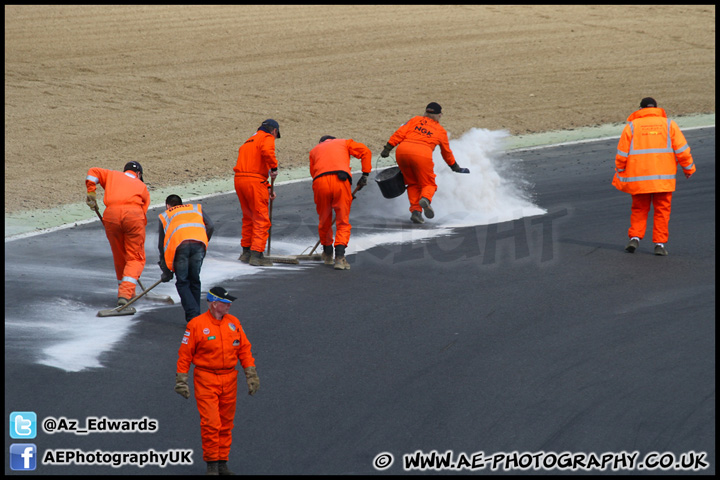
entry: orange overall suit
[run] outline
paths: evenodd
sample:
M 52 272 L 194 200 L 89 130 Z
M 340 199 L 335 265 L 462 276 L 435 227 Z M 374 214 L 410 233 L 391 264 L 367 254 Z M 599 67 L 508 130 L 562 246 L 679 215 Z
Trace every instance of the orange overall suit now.
M 369 174 L 372 169 L 372 154 L 369 148 L 363 144 L 349 139 L 329 139 L 317 144 L 309 153 L 309 166 L 313 184 L 314 198 L 319 219 L 318 231 L 320 240 L 323 246 L 333 245 L 333 210 L 335 214 L 336 233 L 334 244 L 347 246 L 350 238 L 351 228 L 349 217 L 352 200 L 351 185 L 352 177 L 350 165 L 350 159 L 351 155 L 361 160 L 361 169 L 364 174 Z
M 275 136 L 262 130 L 257 130 L 239 149 L 238 159 L 235 167 L 234 186 L 243 212 L 241 246 L 260 253 L 264 252 L 271 224 L 269 217 L 269 195 L 267 178 L 270 170 L 277 169 L 278 163 L 275 153 Z
M 101 185 L 105 191 L 103 200 L 106 208 L 103 214 L 103 223 L 112 251 L 118 286 L 118 296 L 129 300 L 135 296 L 135 289 L 145 265 L 145 243 L 147 219 L 146 215 L 150 202 L 150 196 L 147 188 L 134 171 L 123 172 L 94 167 L 89 169 L 85 183 L 88 192 L 95 192 L 97 183 Z
M 449 167 L 456 163 L 453 153 L 450 148 L 446 130 L 439 123 L 432 119 L 424 116 L 415 116 L 402 126 L 389 138 L 388 145 L 397 146 L 396 160 L 406 182 L 408 197 L 410 204 L 409 212 L 422 211 L 419 201 L 423 197 L 431 201 L 437 189 L 435 181 L 434 164 L 432 157 L 434 148 L 439 144 L 443 158 Z
M 237 366 L 238 359 L 244 369 L 256 365 L 251 352 L 251 345 L 239 321 L 235 316 L 227 314 L 219 321 L 208 311 L 189 321 L 178 353 L 177 372 L 188 373 L 192 362 L 195 366 L 193 375 L 196 401 L 201 420 L 201 431 L 203 458 L 206 462 L 227 461 L 231 445 L 237 396 Z
M 616 171 L 612 183 L 618 190 L 632 195 L 631 224 L 628 233 L 629 237 L 644 238 L 651 203 L 654 207 L 653 228 L 653 242 L 663 244 L 667 242 L 669 234 L 668 227 L 671 208 L 672 193 L 676 187 L 677 164 L 680 164 L 686 177 L 689 178 L 696 170 L 690 149 L 684 136 L 676 122 L 668 119 L 663 108 L 652 107 L 640 109 L 629 116 L 618 144 L 615 162 Z

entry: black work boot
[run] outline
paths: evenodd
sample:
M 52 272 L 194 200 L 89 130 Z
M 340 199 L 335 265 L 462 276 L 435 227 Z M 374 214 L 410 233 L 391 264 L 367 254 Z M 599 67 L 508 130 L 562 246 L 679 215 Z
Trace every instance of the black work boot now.
M 238 259 L 239 260 L 243 263 L 249 263 L 250 257 L 250 247 L 242 247 L 243 251 L 243 252 Z
M 654 248 L 654 254 L 656 255 L 663 256 L 667 256 L 668 252 L 664 245 L 665 244 L 657 243 Z
M 632 237 L 629 242 L 625 248 L 625 252 L 626 251 L 633 254 L 638 247 L 639 245 L 639 239 L 636 237 Z
M 425 221 L 420 211 L 413 211 L 411 214 L 411 221 L 416 224 L 423 224 Z
M 272 266 L 273 264 L 272 260 L 265 258 L 262 252 L 252 251 L 251 249 L 250 255 L 249 264 L 253 266 Z
M 207 468 L 206 475 L 219 475 L 219 465 L 218 467 L 219 462 L 217 461 L 210 461 L 208 462 L 207 463 Z
M 434 212 L 431 206 L 431 204 L 430 200 L 424 197 L 422 197 L 419 202 L 419 204 L 423 209 L 425 217 L 431 219 L 434 217 Z
M 225 460 L 220 460 L 218 463 L 218 471 L 219 475 L 235 475 L 234 472 L 230 471 L 227 466 L 227 461 Z
M 333 246 L 331 245 L 326 245 L 328 246 L 323 245 L 323 253 L 321 254 L 321 258 L 323 261 L 325 265 L 333 265 Z

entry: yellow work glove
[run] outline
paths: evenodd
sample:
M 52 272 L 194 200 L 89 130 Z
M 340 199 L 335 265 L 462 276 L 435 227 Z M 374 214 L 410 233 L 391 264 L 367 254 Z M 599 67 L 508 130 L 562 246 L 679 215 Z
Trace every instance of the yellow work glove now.
M 92 192 L 87 192 L 86 197 L 86 203 L 92 211 L 93 210 L 97 209 L 97 201 L 96 192 L 94 191 Z
M 248 387 L 248 391 L 249 395 L 254 395 L 259 388 L 260 383 L 259 378 L 257 374 L 256 367 L 252 366 L 253 367 L 248 367 L 244 369 L 245 374 Z
M 188 383 L 189 373 L 184 373 L 176 372 L 176 381 L 174 389 L 176 393 L 181 394 L 184 398 L 189 399 L 190 395 Z

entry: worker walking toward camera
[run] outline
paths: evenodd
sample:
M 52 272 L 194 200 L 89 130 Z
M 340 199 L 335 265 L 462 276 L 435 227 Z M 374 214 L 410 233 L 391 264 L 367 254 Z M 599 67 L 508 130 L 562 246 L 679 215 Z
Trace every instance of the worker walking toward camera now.
M 281 138 L 278 122 L 272 119 L 266 119 L 258 129 L 239 149 L 238 159 L 234 169 L 234 185 L 241 207 L 243 216 L 242 220 L 241 241 L 242 253 L 239 260 L 254 266 L 272 266 L 272 261 L 263 257 L 271 225 L 269 214 L 269 200 L 276 198 L 274 192 L 272 198 L 269 191 L 268 176 L 274 180 L 277 176 L 278 163 L 275 152 L 275 138 Z
M 352 176 L 350 165 L 350 155 L 361 160 L 362 175 L 357 184 L 359 190 L 367 184 L 367 179 L 372 167 L 372 153 L 368 147 L 351 139 L 338 139 L 332 136 L 326 135 L 321 138 L 319 142 L 309 153 L 309 166 L 313 184 L 314 198 L 319 219 L 318 232 L 323 249 L 322 258 L 325 264 L 333 264 L 333 211 L 335 215 L 336 232 L 334 242 L 335 255 L 334 268 L 340 270 L 349 270 L 350 266 L 345 257 L 345 251 L 350 239 L 351 227 L 349 216 L 353 198 L 351 190 Z
M 690 148 L 682 132 L 676 122 L 668 119 L 664 109 L 657 107 L 657 102 L 651 97 L 642 98 L 639 109 L 629 116 L 618 144 L 615 160 L 615 174 L 611 183 L 619 190 L 632 195 L 630 226 L 628 233 L 630 239 L 625 250 L 632 253 L 638 248 L 639 242 L 645 234 L 650 207 L 654 207 L 653 224 L 654 255 L 668 256 L 665 245 L 669 237 L 669 221 L 671 209 L 672 193 L 676 187 L 677 164 L 681 165 L 685 178 L 690 178 L 696 171 Z
M 102 219 L 106 234 L 111 247 L 118 285 L 118 293 L 117 306 L 126 305 L 135 295 L 136 287 L 145 265 L 145 245 L 147 219 L 146 215 L 150 202 L 149 192 L 143 180 L 143 171 L 141 165 L 134 160 L 126 164 L 122 172 L 95 167 L 90 168 L 86 177 L 86 203 L 93 210 L 98 210 L 96 189 L 98 183 L 104 190 L 103 201 L 106 207 Z
M 437 189 L 435 181 L 436 176 L 434 172 L 433 152 L 436 146 L 440 146 L 442 156 L 444 160 L 452 170 L 458 173 L 469 173 L 469 170 L 460 168 L 450 148 L 447 132 L 439 123 L 442 113 L 442 108 L 438 103 L 432 102 L 427 105 L 424 115 L 414 117 L 404 124 L 392 135 L 381 153 L 381 157 L 388 157 L 392 149 L 397 146 L 396 160 L 407 185 L 407 193 L 410 204 L 411 222 L 420 224 L 425 222 L 421 212 L 428 218 L 433 218 L 435 214 L 430 204 Z
M 194 393 L 201 420 L 201 431 L 203 459 L 207 464 L 207 474 L 222 475 L 234 474 L 227 467 L 231 445 L 237 399 L 237 366 L 238 360 L 244 370 L 249 395 L 254 395 L 260 387 L 250 343 L 238 319 L 228 313 L 231 305 L 236 298 L 221 287 L 214 287 L 207 293 L 208 311 L 189 322 L 179 349 L 176 373 L 175 391 L 186 399 L 190 397 L 188 382 L 190 365 L 194 363 Z
M 200 274 L 202 265 L 208 245 L 214 231 L 214 224 L 200 204 L 183 204 L 181 198 L 173 193 L 166 198 L 166 210 L 159 215 L 158 246 L 160 257 L 159 265 L 162 271 L 161 280 L 166 283 L 173 279 L 173 271 L 176 277 L 176 288 L 181 300 L 187 322 L 200 314 L 201 285 Z

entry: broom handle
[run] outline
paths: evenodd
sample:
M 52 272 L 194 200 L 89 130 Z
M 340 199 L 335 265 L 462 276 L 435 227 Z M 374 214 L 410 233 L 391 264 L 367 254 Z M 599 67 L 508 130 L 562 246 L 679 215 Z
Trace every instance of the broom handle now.
M 134 303 L 145 295 L 151 290 L 161 283 L 163 279 L 160 279 L 152 285 L 146 289 L 144 289 L 141 293 L 137 295 L 126 304 L 116 309 L 118 312 L 128 307 Z
M 274 193 L 274 185 L 275 177 L 272 177 L 271 180 L 270 194 L 269 215 L 270 222 L 271 224 L 269 230 L 268 243 L 267 250 L 267 254 L 269 257 L 271 250 L 271 241 L 272 223 L 272 219 L 273 201 L 272 197 Z

